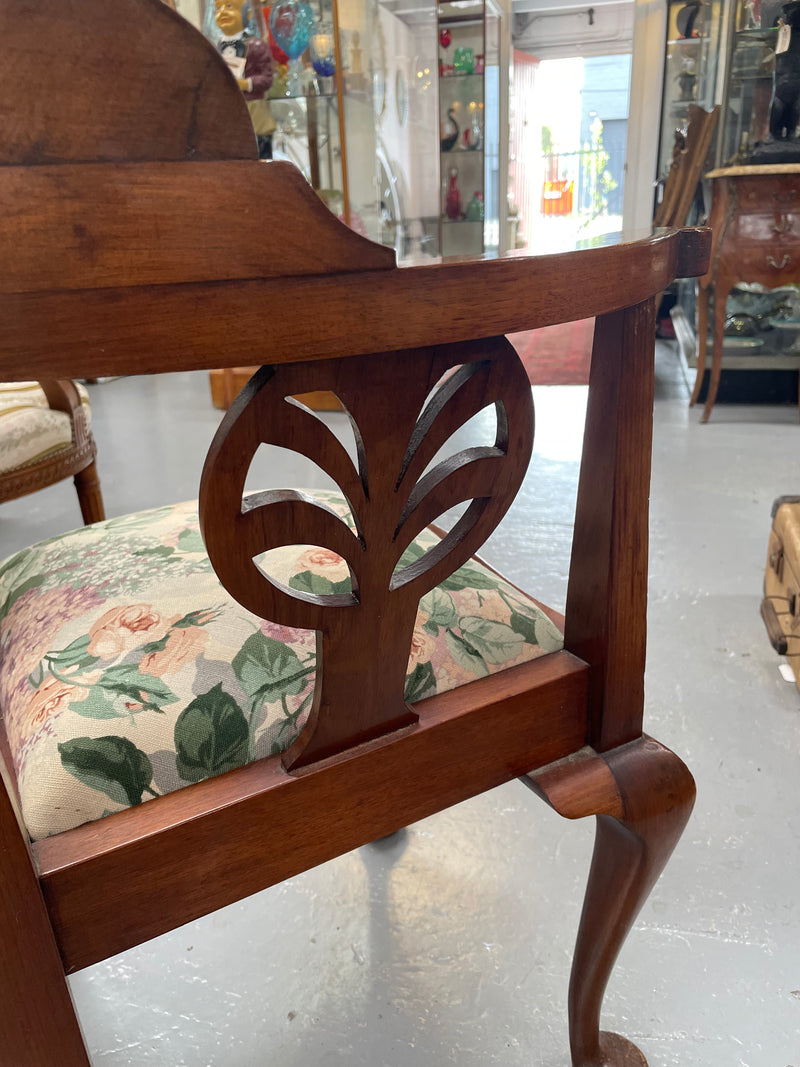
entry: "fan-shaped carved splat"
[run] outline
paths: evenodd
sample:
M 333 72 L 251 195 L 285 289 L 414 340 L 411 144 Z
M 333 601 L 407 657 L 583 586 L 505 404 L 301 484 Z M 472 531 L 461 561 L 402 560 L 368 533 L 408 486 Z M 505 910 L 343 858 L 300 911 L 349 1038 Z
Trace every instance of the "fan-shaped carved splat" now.
M 495 528 L 517 491 L 528 465 L 533 439 L 531 388 L 514 348 L 502 337 L 460 344 L 262 368 L 239 395 L 220 426 L 205 463 L 200 492 L 201 524 L 209 556 L 222 583 L 239 602 L 261 618 L 318 631 L 318 665 L 315 698 L 308 724 L 284 757 L 286 768 L 297 768 L 388 732 L 413 724 L 418 717 L 404 701 L 405 676 L 419 599 L 470 558 Z M 308 456 L 337 482 L 355 517 L 355 532 L 323 504 L 296 490 L 275 490 L 242 499 L 249 462 L 261 443 L 279 444 Z M 353 593 L 325 596 L 299 592 L 268 580 L 254 559 L 274 548 L 297 544 L 320 544 L 344 557 L 353 575 Z M 336 393 L 352 422 L 359 452 L 357 466 L 326 426 L 290 398 L 295 395 L 322 389 Z M 488 405 L 496 406 L 497 434 L 493 445 L 467 449 L 429 466 L 454 431 Z M 436 547 L 403 568 L 397 564 L 418 532 L 449 508 L 468 501 L 465 513 Z M 438 381 L 438 391 L 424 404 Z

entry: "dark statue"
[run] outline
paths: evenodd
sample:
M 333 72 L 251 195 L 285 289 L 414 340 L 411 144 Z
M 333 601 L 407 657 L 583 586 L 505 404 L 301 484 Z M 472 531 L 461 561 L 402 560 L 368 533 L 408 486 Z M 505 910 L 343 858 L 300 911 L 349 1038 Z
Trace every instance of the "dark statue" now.
M 769 126 L 771 136 L 776 140 L 794 140 L 800 116 L 800 0 L 789 0 L 783 7 L 782 21 L 791 31 L 787 50 L 776 52 L 773 94 L 771 103 Z
M 769 139 L 753 147 L 749 162 L 755 164 L 800 163 L 800 142 L 797 135 L 800 118 L 800 0 L 788 0 L 782 5 L 781 16 L 777 20 L 778 32 L 769 119 Z

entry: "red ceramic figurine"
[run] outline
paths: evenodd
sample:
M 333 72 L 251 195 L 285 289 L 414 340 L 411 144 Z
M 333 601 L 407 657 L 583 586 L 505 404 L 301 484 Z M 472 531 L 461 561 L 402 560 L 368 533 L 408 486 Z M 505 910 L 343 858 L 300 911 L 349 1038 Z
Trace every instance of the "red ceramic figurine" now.
M 461 217 L 461 200 L 460 193 L 457 182 L 458 173 L 457 168 L 453 167 L 450 171 L 450 180 L 445 203 L 445 211 L 448 218 L 452 220 L 459 220 Z

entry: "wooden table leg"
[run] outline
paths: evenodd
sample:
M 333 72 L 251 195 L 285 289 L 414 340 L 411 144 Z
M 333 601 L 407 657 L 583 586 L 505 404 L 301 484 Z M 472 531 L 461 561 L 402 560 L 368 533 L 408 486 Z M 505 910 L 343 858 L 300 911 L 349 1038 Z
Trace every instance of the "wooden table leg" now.
M 698 291 L 697 302 L 697 322 L 696 331 L 697 359 L 696 376 L 693 390 L 690 401 L 690 407 L 696 403 L 702 386 L 706 363 L 707 338 L 708 326 L 708 313 L 710 297 L 710 286 L 701 286 Z
M 704 424 L 708 421 L 716 399 L 720 380 L 727 298 L 731 288 L 731 281 L 725 280 L 721 285 L 718 277 L 715 292 L 714 330 L 711 374 L 704 411 L 700 421 Z

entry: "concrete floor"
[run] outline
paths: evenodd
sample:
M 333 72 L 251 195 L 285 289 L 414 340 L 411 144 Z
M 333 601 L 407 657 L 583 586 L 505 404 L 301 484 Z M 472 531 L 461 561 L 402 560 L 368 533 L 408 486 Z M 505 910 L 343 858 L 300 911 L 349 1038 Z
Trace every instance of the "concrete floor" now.
M 453 809 L 73 977 L 71 983 L 95 1066 L 109 1067 L 262 1067 L 405 1067 L 490 1067 L 567 1067 L 566 993 L 571 953 L 592 842 L 592 823 L 567 824 L 516 782 Z M 758 614 L 771 499 L 800 487 L 798 410 L 786 407 L 716 407 L 710 425 L 700 426 L 672 348 L 659 345 L 655 418 L 646 729 L 682 755 L 698 779 L 698 803 L 690 825 L 623 950 L 606 998 L 604 1025 L 636 1040 L 653 1067 L 800 1067 L 800 788 L 800 692 L 781 677 Z M 111 381 L 91 389 L 108 515 L 196 495 L 201 459 L 220 416 L 210 405 L 205 374 Z M 552 604 L 563 607 L 585 388 L 537 388 L 537 456 L 513 513 L 483 551 L 488 560 Z M 67 483 L 1 509 L 1 554 L 77 524 L 75 493 Z M 251 482 L 316 484 L 313 472 L 289 470 L 281 457 L 266 455 Z

